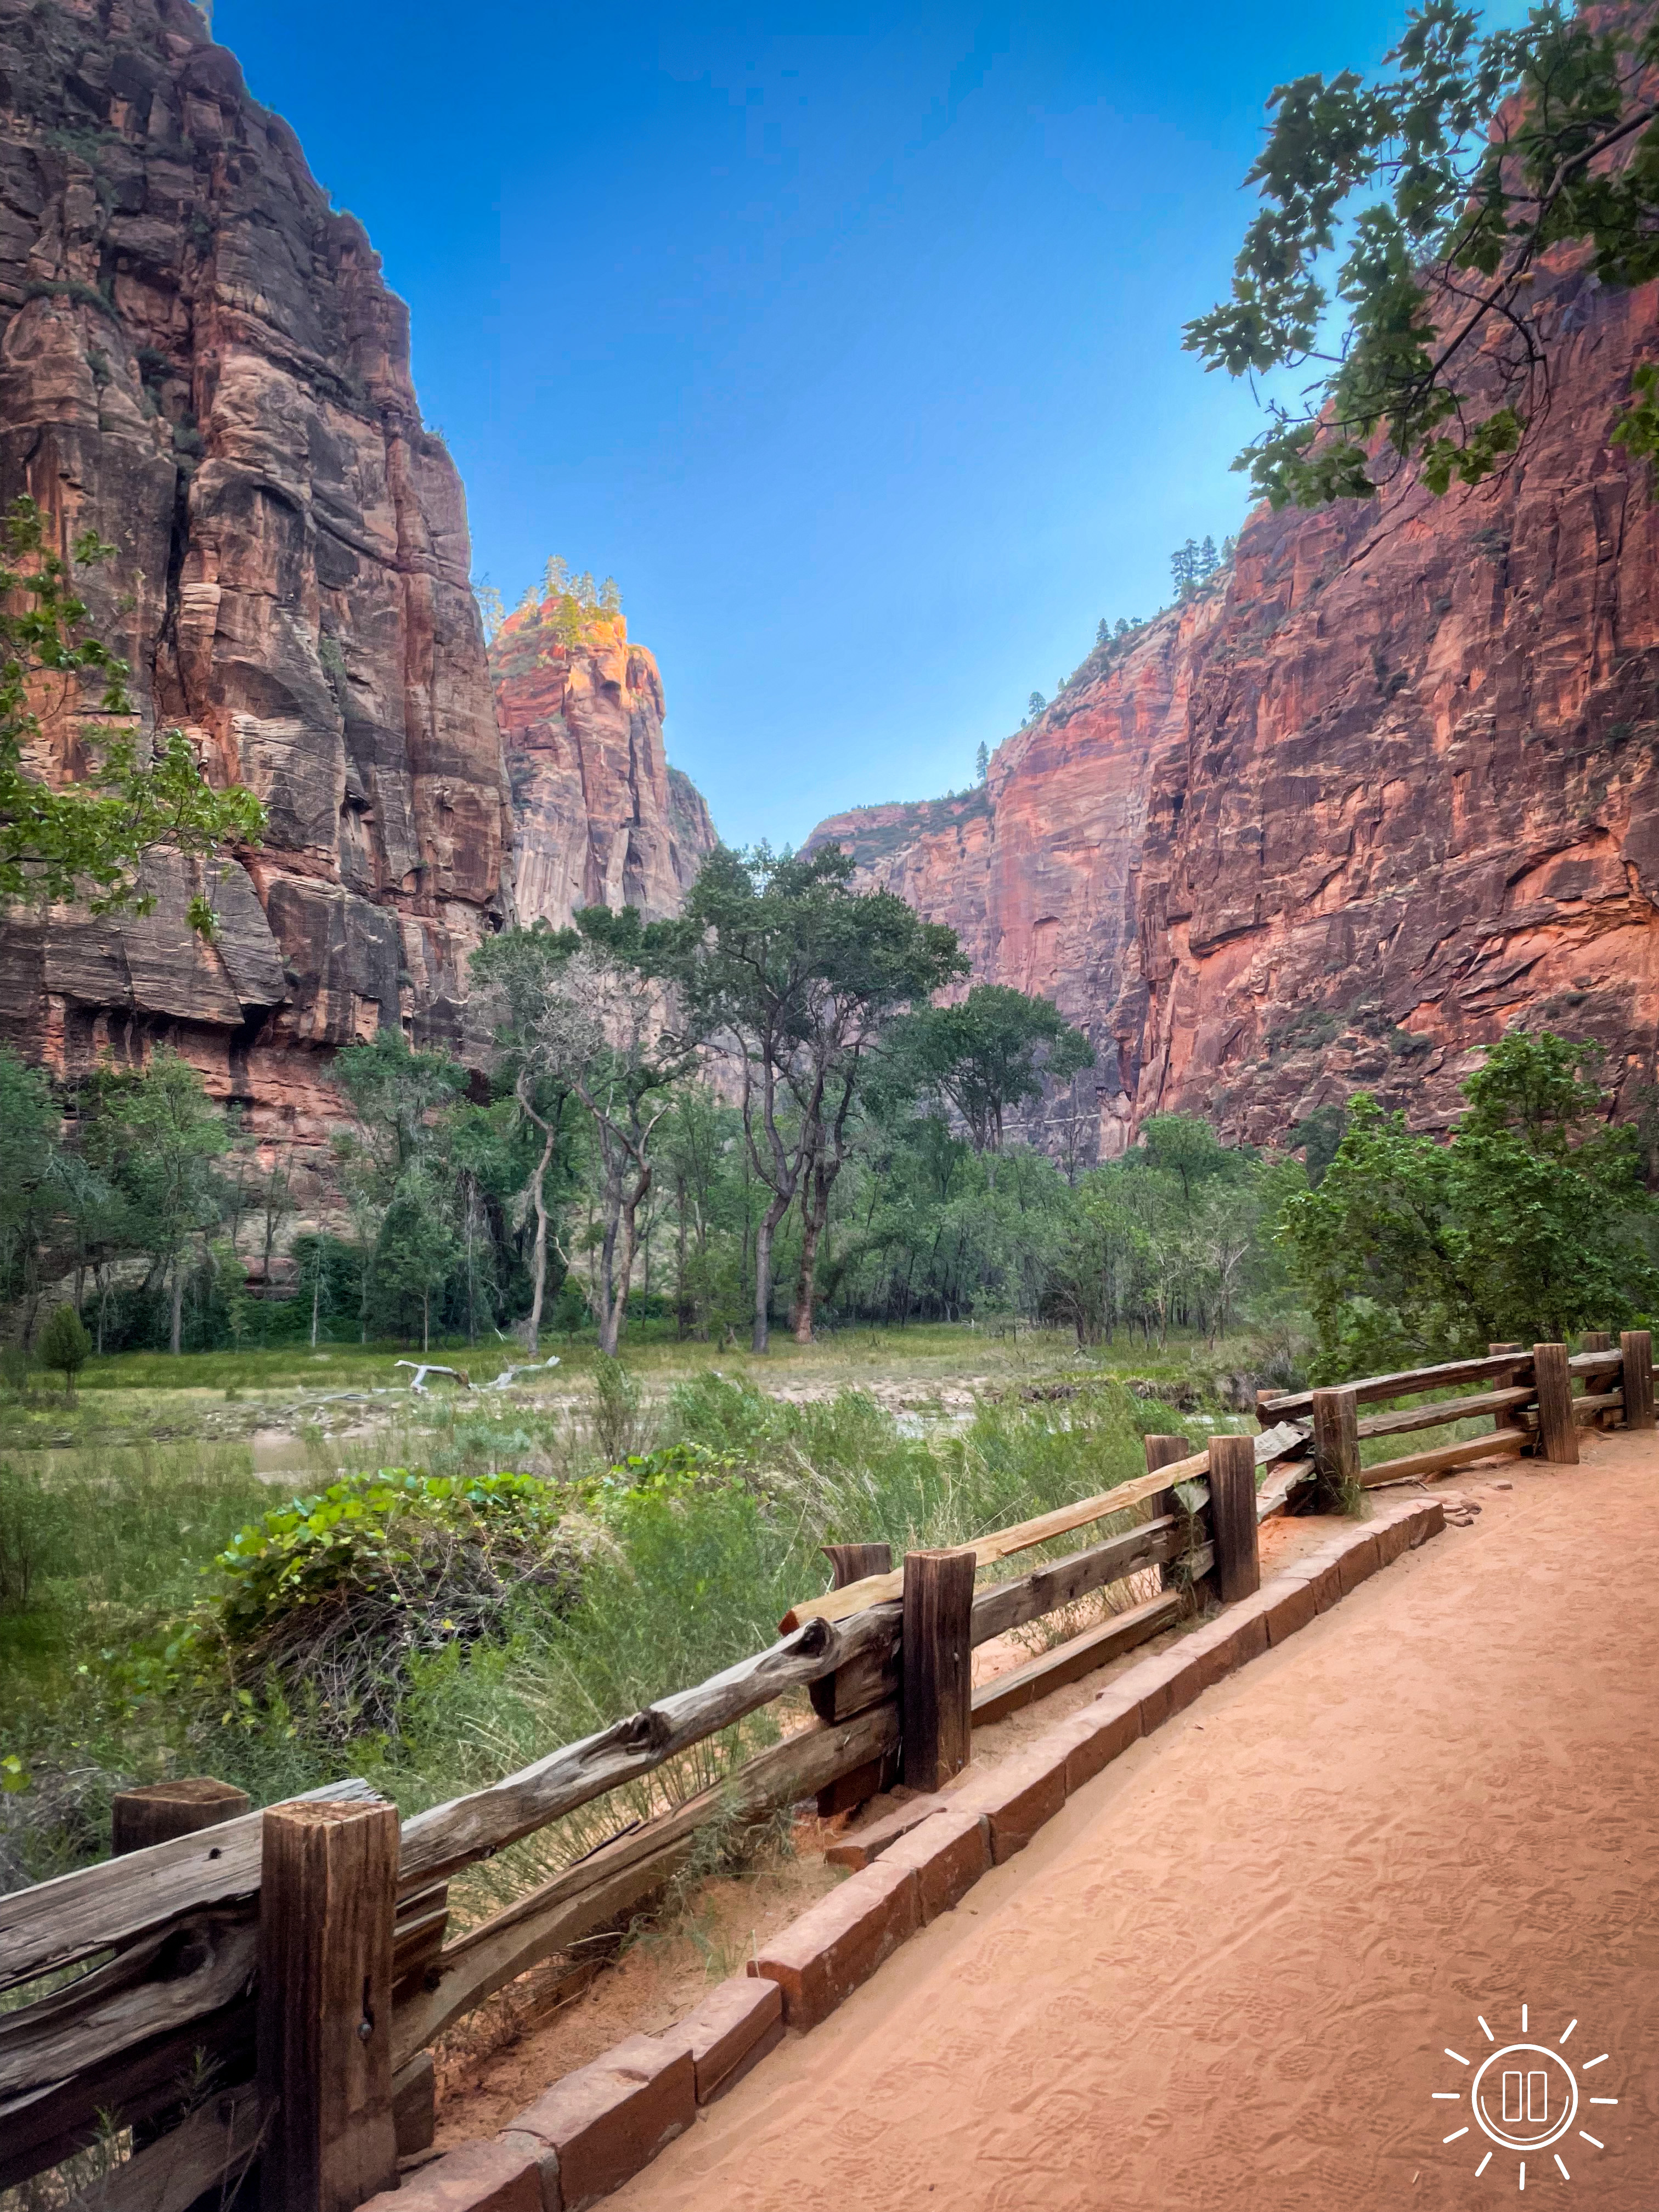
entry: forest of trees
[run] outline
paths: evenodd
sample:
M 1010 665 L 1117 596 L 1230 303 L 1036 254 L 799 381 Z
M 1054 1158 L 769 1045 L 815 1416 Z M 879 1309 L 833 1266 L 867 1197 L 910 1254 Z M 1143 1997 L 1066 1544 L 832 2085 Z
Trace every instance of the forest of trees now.
M 1127 1156 L 1097 1164 L 1091 1047 L 1047 1001 L 967 979 L 955 937 L 885 891 L 859 891 L 838 848 L 804 857 L 716 848 L 677 922 L 591 908 L 568 930 L 509 930 L 474 957 L 497 1049 L 489 1082 L 392 1030 L 334 1056 L 343 1112 L 321 1173 L 210 1100 L 193 1068 L 163 1048 L 138 1069 L 101 1071 L 69 1092 L 0 1053 L 0 1285 L 12 1347 L 27 1346 L 67 1300 L 102 1351 L 305 1340 L 543 1340 L 551 1332 L 591 1328 L 611 1352 L 640 1326 L 764 1350 L 774 1329 L 917 1319 L 1045 1322 L 1096 1344 L 1127 1332 L 1150 1346 L 1194 1330 L 1211 1343 L 1247 1323 L 1270 1339 L 1299 1315 L 1322 1372 L 1351 1371 L 1537 1331 L 1613 1325 L 1659 1301 L 1636 1135 L 1604 1120 L 1592 1052 L 1549 1037 L 1507 1037 L 1468 1086 L 1471 1109 L 1455 1144 L 1417 1135 L 1361 1098 L 1292 1132 L 1302 1158 L 1225 1146 L 1201 1120 L 1155 1115 Z

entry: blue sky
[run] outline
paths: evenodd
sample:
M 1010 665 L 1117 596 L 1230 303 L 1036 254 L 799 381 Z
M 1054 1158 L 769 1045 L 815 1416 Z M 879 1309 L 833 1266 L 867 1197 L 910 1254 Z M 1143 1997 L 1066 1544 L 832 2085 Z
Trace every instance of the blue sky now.
M 397 0 L 218 0 L 215 33 L 240 55 L 252 93 L 289 118 L 333 202 L 363 219 L 413 317 L 415 373 L 426 420 L 444 431 L 467 484 L 477 574 L 514 601 L 552 552 L 619 581 L 632 635 L 657 653 L 667 691 L 669 756 L 700 783 L 727 839 L 798 843 L 825 812 L 966 785 L 980 742 L 994 746 L 1086 652 L 1099 616 L 1148 615 L 1170 595 L 1168 553 L 1185 538 L 1236 529 L 1246 501 L 1227 463 L 1255 421 L 1249 397 L 1180 350 L 1180 325 L 1222 295 L 1251 201 L 1239 192 L 1274 82 L 1377 60 L 1398 29 L 1405 4 L 1271 0 L 927 11 L 556 7 Z

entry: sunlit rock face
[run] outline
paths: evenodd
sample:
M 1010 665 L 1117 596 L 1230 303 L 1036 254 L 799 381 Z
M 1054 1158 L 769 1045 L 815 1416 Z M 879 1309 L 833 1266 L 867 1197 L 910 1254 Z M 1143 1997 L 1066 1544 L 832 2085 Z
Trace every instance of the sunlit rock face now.
M 1638 1115 L 1653 1083 L 1659 1003 L 1659 515 L 1646 467 L 1607 442 L 1635 362 L 1655 348 L 1656 288 L 1616 293 L 1565 267 L 1537 283 L 1534 319 L 1551 356 L 1555 400 L 1522 461 L 1502 483 L 1437 500 L 1412 481 L 1373 503 L 1253 516 L 1231 570 L 1203 598 L 1149 624 L 1127 652 L 1097 652 L 1043 715 L 997 750 L 985 789 L 971 798 L 837 816 L 813 834 L 845 843 L 866 872 L 959 930 L 979 975 L 1046 994 L 1089 1031 L 1100 1056 L 1091 1118 L 1100 1152 L 1120 1151 L 1150 1113 L 1204 1113 L 1230 1137 L 1278 1143 L 1311 1110 L 1365 1086 L 1426 1127 L 1445 1125 L 1480 1048 L 1516 1024 L 1601 1042 L 1623 1113 Z
M 247 95 L 236 63 L 183 0 L 0 0 L 0 495 L 31 493 L 69 541 L 90 527 L 117 549 L 84 582 L 99 631 L 128 658 L 145 726 L 184 727 L 216 780 L 246 781 L 270 809 L 268 838 L 216 887 L 222 932 L 210 950 L 185 929 L 186 872 L 163 869 L 152 915 L 92 923 L 66 914 L 11 921 L 0 942 L 0 1022 L 13 1039 L 66 1073 L 165 1036 L 201 1065 L 216 1092 L 243 1097 L 265 1133 L 320 1136 L 329 1049 L 399 1024 L 416 1039 L 463 1048 L 467 954 L 507 914 L 509 804 L 470 566 L 465 495 L 443 443 L 423 428 L 410 376 L 408 319 L 356 220 L 331 211 L 289 128 Z M 49 720 L 42 765 L 74 773 L 74 718 Z
M 574 642 L 561 643 L 555 631 L 552 602 L 516 611 L 496 633 L 489 651 L 497 712 L 506 750 L 516 827 L 516 901 L 520 919 L 562 927 L 584 905 L 636 906 L 649 921 L 677 914 L 715 834 L 706 805 L 693 784 L 666 762 L 663 732 L 665 706 L 661 679 L 653 654 L 629 641 L 621 615 L 588 621 Z

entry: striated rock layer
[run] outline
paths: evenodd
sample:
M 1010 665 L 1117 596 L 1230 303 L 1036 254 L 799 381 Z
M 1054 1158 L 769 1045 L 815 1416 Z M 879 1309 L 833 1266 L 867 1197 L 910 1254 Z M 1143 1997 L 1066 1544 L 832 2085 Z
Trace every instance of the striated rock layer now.
M 813 833 L 846 844 L 866 872 L 959 931 L 979 976 L 1048 995 L 1091 1036 L 1100 1055 L 1091 1121 L 1101 1152 L 1121 1151 L 1150 1113 L 1203 1113 L 1231 1138 L 1279 1143 L 1309 1113 L 1364 1085 L 1430 1127 L 1449 1121 L 1479 1048 L 1516 1023 L 1601 1042 L 1623 1113 L 1638 1114 L 1654 1084 L 1659 991 L 1659 514 L 1646 468 L 1607 442 L 1636 362 L 1655 349 L 1659 292 L 1604 290 L 1579 270 L 1540 276 L 1534 315 L 1551 355 L 1555 401 L 1525 459 L 1502 483 L 1437 500 L 1413 482 L 1369 504 L 1253 516 L 1232 568 L 1203 598 L 1149 624 L 1128 650 L 1097 652 L 1042 716 L 999 748 L 984 791 L 969 799 L 841 815 Z
M 560 928 L 584 905 L 635 906 L 650 921 L 678 913 L 702 859 L 717 841 L 706 804 L 689 779 L 667 764 L 662 733 L 665 701 L 653 655 L 629 640 L 621 615 L 589 621 L 575 644 L 557 641 L 550 600 L 532 611 L 517 611 L 497 630 L 489 653 L 497 714 L 506 750 L 516 825 L 516 902 L 522 922 L 543 919 Z
M 407 318 L 356 219 L 331 212 L 288 126 L 249 98 L 234 61 L 181 0 L 0 0 L 0 496 L 29 491 L 70 539 L 91 526 L 118 550 L 84 584 L 100 633 L 129 659 L 145 726 L 183 726 L 216 781 L 245 781 L 270 808 L 268 840 L 217 886 L 222 933 L 210 950 L 184 929 L 185 872 L 164 869 L 149 919 L 13 921 L 0 941 L 0 1024 L 12 1039 L 65 1073 L 166 1036 L 204 1068 L 215 1090 L 248 1100 L 264 1131 L 322 1129 L 324 1050 L 399 1024 L 417 1040 L 461 1044 L 466 955 L 503 914 L 507 796 L 471 567 L 463 489 L 443 445 L 422 428 L 410 374 Z M 75 773 L 73 719 L 47 734 L 48 771 Z

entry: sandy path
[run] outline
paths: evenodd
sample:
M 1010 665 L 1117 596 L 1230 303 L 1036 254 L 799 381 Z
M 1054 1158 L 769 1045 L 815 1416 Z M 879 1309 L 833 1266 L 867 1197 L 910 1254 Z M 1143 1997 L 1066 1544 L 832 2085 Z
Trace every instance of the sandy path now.
M 1654 1779 L 1659 1724 L 1653 1591 L 1659 1580 L 1659 1451 L 1648 1437 L 1598 1438 L 1578 1470 L 1507 1469 L 1465 1482 L 1482 1514 L 1394 1565 L 1284 1647 L 1260 1660 L 1090 1784 L 1026 1851 L 909 1945 L 821 2029 L 786 2045 L 613 2201 L 619 2212 L 720 2207 L 723 2212 L 894 2212 L 949 2205 L 994 2212 L 1102 2212 L 1114 2205 L 1209 2212 L 1465 2206 L 1514 2198 L 1520 2159 L 1500 2150 L 1478 2181 L 1479 2136 L 1442 2147 L 1469 2108 L 1430 2098 L 1469 2080 L 1442 2046 L 1480 2061 L 1482 2013 L 1504 2043 L 1519 2039 L 1522 2003 L 1540 2042 L 1579 2020 L 1569 2051 L 1612 2054 L 1581 2086 L 1620 2104 L 1580 2112 L 1571 2135 L 1528 2162 L 1527 2191 L 1613 2212 L 1659 2208 L 1659 1927 Z

